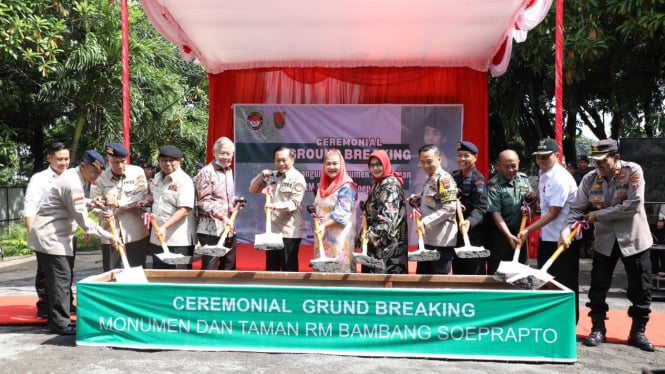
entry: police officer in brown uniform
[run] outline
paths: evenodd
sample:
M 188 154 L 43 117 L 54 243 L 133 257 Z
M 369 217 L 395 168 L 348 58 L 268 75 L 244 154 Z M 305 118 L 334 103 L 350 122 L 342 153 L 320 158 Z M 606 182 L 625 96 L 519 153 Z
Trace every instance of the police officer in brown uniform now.
M 294 166 L 295 152 L 287 147 L 281 146 L 274 150 L 274 157 L 275 171 L 267 169 L 260 172 L 251 182 L 249 188 L 250 193 L 260 193 L 267 186 L 267 182 L 271 183 L 272 187 L 273 200 L 269 207 L 271 211 L 271 223 L 273 232 L 282 233 L 284 248 L 280 250 L 266 250 L 266 271 L 288 271 L 297 272 L 299 267 L 298 254 L 303 231 L 303 221 L 301 206 L 305 190 L 305 178 Z
M 587 346 L 598 346 L 605 340 L 607 312 L 609 308 L 606 299 L 612 280 L 613 272 L 620 257 L 623 262 L 628 281 L 627 295 L 632 304 L 627 313 L 633 319 L 628 343 L 646 351 L 654 352 L 654 347 L 644 334 L 646 325 L 649 319 L 651 299 L 650 291 L 652 280 L 650 253 L 649 249 L 653 243 L 644 207 L 645 182 L 642 167 L 635 163 L 621 160 L 617 142 L 611 138 L 592 143 L 592 151 L 589 157 L 593 160 L 595 168 L 583 178 L 565 221 L 559 244 L 564 243 L 572 224 L 584 218 L 595 226 L 595 245 L 592 266 L 588 306 L 590 310 L 589 315 L 592 320 L 592 329 L 589 335 L 582 343 Z
M 36 252 L 38 264 L 44 273 L 48 289 L 49 321 L 52 333 L 67 335 L 72 335 L 76 333 L 76 327 L 70 319 L 70 287 L 72 275 L 71 269 L 74 252 L 73 240 L 77 227 L 81 227 L 85 233 L 108 239 L 113 243 L 119 242 L 119 238 L 115 237 L 89 218 L 84 193 L 84 187 L 86 183 L 94 182 L 101 173 L 105 166 L 104 158 L 95 151 L 89 150 L 83 155 L 83 160 L 78 167 L 66 170 L 56 179 L 44 200 L 41 204 L 33 223 L 28 242 L 28 246 Z
M 112 219 L 118 234 L 124 241 L 128 263 L 132 266 L 145 266 L 148 230 L 147 232 L 138 203 L 144 199 L 148 193 L 147 181 L 143 169 L 137 166 L 127 164 L 126 158 L 129 153 L 123 144 L 115 143 L 109 143 L 105 145 L 107 162 L 108 167 L 97 180 L 92 197 L 101 202 L 105 209 L 97 208 L 93 211 L 99 217 L 103 227 L 107 230 L 111 229 L 107 220 Z M 102 249 L 103 271 L 122 267 L 121 259 L 115 247 L 111 246 L 107 240 L 103 240 Z

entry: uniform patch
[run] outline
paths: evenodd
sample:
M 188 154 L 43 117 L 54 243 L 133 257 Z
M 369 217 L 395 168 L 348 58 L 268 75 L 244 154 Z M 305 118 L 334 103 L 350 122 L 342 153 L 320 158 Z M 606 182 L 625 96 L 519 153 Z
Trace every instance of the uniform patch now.
M 601 198 L 598 196 L 593 196 L 592 199 L 593 202 L 597 202 L 601 201 Z
M 136 183 L 138 186 L 142 186 L 146 185 L 146 180 L 145 176 L 138 176 L 136 182 Z
M 82 195 L 77 195 L 73 196 L 73 200 L 75 204 L 81 203 L 86 201 L 84 195 L 80 194 Z
M 301 183 L 296 183 L 294 189 L 298 192 L 302 192 L 304 189 L 304 185 Z
M 177 192 L 178 191 L 178 187 L 177 184 L 173 183 L 174 184 L 169 185 L 168 190 L 175 191 Z
M 596 189 L 602 189 L 602 184 L 598 183 L 597 183 L 593 185 L 593 188 Z

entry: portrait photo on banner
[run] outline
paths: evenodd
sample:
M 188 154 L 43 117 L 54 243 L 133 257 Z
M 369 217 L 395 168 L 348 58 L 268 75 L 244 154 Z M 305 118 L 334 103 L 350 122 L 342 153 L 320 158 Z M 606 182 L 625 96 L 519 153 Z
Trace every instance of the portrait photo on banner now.
M 236 217 L 239 242 L 251 243 L 255 233 L 264 231 L 265 219 L 263 212 L 265 196 L 247 193 L 250 181 L 263 169 L 275 170 L 273 150 L 281 145 L 293 149 L 295 157 L 294 167 L 303 174 L 306 180 L 306 190 L 301 207 L 305 216 L 309 215 L 305 208 L 314 201 L 314 190 L 321 179 L 322 163 L 326 150 L 333 148 L 339 149 L 343 155 L 348 173 L 358 185 L 359 200 L 364 200 L 373 180 L 367 168 L 367 163 L 370 153 L 376 149 L 384 149 L 388 154 L 394 169 L 402 174 L 409 194 L 415 193 L 424 180 L 418 164 L 418 150 L 422 145 L 430 143 L 439 145 L 442 152 L 442 165 L 448 172 L 455 169 L 455 145 L 462 135 L 463 109 L 462 104 L 438 105 L 295 105 L 265 104 L 235 104 L 234 109 L 234 136 L 236 147 L 234 166 L 237 195 L 247 197 L 248 207 Z M 313 238 L 311 219 L 305 219 L 305 232 L 302 244 L 310 244 Z

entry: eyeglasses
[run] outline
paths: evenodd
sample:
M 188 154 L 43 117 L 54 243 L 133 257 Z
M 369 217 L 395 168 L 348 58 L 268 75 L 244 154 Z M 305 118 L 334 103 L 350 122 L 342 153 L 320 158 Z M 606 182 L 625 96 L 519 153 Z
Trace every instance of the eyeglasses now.
M 370 169 L 375 168 L 381 168 L 384 166 L 380 163 L 370 163 L 369 166 Z

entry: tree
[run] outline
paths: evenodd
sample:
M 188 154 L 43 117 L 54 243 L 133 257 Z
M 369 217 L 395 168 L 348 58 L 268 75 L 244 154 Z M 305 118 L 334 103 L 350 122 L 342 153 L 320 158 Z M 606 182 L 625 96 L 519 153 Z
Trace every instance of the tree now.
M 609 0 L 600 4 L 596 1 L 578 1 L 565 1 L 564 19 L 564 154 L 570 159 L 575 157 L 575 143 L 582 127 L 587 126 L 597 138 L 629 136 L 662 136 L 664 128 L 662 119 L 664 86 L 662 77 L 664 43 L 663 36 L 663 23 L 665 19 L 665 5 L 659 0 Z M 554 136 L 553 92 L 554 88 L 554 6 L 541 25 L 531 31 L 526 41 L 513 47 L 513 56 L 508 72 L 500 78 L 490 80 L 490 139 L 495 140 L 491 145 L 493 152 L 510 147 L 530 153 L 538 138 Z M 611 126 L 610 135 L 605 130 L 608 120 Z
M 34 164 L 34 170 L 43 169 L 43 146 L 57 139 L 71 145 L 73 161 L 77 160 L 77 149 L 101 148 L 105 142 L 122 140 L 121 63 L 121 37 L 119 4 L 115 2 L 56 0 L 51 2 L 10 0 L 0 6 L 3 42 L 0 46 L 0 60 L 5 64 L 0 69 L 0 92 L 6 100 L 0 104 L 0 135 L 5 135 L 16 144 L 27 144 L 29 160 L 24 160 L 23 164 Z M 196 158 L 184 161 L 184 167 L 205 155 L 207 117 L 206 75 L 201 67 L 183 64 L 176 47 L 159 36 L 137 2 L 130 2 L 130 56 L 132 139 L 132 159 L 149 160 L 158 146 L 167 142 L 181 147 L 185 153 Z M 34 34 L 40 37 L 23 38 Z

